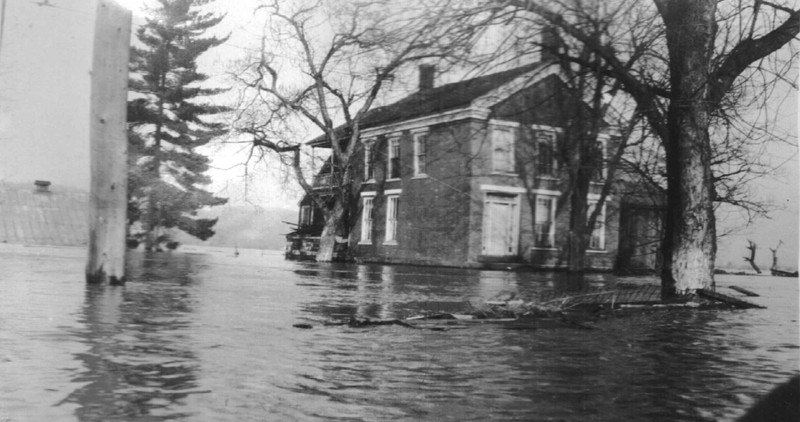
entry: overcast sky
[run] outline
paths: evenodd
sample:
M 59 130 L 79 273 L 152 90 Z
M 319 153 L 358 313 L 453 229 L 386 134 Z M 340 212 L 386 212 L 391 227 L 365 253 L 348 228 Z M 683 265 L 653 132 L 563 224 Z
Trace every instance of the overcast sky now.
M 35 179 L 51 180 L 54 184 L 85 188 L 89 183 L 88 139 L 89 80 L 94 2 L 82 0 L 7 0 L 7 6 L 0 55 L 0 181 L 32 183 Z M 798 255 L 798 166 L 797 147 L 789 144 L 773 144 L 767 151 L 775 163 L 784 163 L 777 174 L 760 180 L 753 191 L 759 197 L 776 205 L 770 219 L 763 219 L 736 234 L 719 239 L 718 266 L 742 263 L 747 239 L 752 239 L 760 245 L 759 264 L 769 268 L 769 249 L 783 239 L 781 261 L 795 268 Z M 284 189 L 277 169 L 268 174 L 250 173 L 249 183 L 245 184 L 244 169 L 236 164 L 244 160 L 245 150 L 231 146 L 209 150 L 214 157 L 213 190 L 231 198 L 233 204 L 251 203 L 267 207 L 296 207 L 298 188 Z M 219 30 L 233 34 L 228 43 L 201 59 L 202 70 L 213 76 L 223 76 L 232 66 L 231 62 L 253 46 L 262 26 L 254 17 L 253 10 L 256 0 L 221 1 L 215 7 L 236 6 L 227 10 L 227 16 Z M 780 112 L 779 120 L 783 130 L 796 136 L 798 113 L 796 92 L 782 92 L 774 99 Z M 120 1 L 134 8 L 134 24 L 143 22 L 138 0 Z M 721 232 L 740 225 L 742 220 L 726 217 L 720 220 Z

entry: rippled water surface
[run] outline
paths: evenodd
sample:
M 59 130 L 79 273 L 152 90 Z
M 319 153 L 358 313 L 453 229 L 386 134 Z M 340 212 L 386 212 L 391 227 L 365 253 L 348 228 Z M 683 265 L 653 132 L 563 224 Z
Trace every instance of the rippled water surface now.
M 370 265 L 336 266 L 286 262 L 276 253 L 244 250 L 238 258 L 225 249 L 130 257 L 129 281 L 125 287 L 86 286 L 83 280 L 84 250 L 4 247 L 0 251 L 0 421 L 115 421 L 407 420 L 710 421 L 735 419 L 765 393 L 798 372 L 798 280 L 791 278 L 719 276 L 718 288 L 735 295 L 727 286 L 738 285 L 762 294 L 752 300 L 769 308 L 761 310 L 659 312 L 600 321 L 597 330 L 554 329 L 506 330 L 494 325 L 478 325 L 444 331 L 414 330 L 397 326 L 358 328 L 322 325 L 323 321 L 355 315 L 373 318 L 403 317 L 431 310 L 458 311 L 504 292 L 526 294 L 565 287 L 557 275 Z M 610 276 L 594 276 L 593 285 L 614 283 Z M 622 279 L 632 283 L 655 283 L 656 279 Z M 295 323 L 310 323 L 313 330 L 292 328 Z

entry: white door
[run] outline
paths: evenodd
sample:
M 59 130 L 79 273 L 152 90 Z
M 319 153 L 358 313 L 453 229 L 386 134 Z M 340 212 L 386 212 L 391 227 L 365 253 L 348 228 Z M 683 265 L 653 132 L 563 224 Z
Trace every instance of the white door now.
M 516 195 L 503 195 L 487 193 L 484 210 L 483 254 L 491 256 L 508 256 L 517 254 L 518 232 L 518 200 Z

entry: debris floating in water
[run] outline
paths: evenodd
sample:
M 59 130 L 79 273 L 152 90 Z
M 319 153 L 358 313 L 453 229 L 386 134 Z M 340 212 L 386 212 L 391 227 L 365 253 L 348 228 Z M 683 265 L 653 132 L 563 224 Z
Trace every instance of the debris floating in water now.
M 736 291 L 746 295 L 746 296 L 753 297 L 758 297 L 760 296 L 756 293 L 752 291 L 736 286 L 729 286 L 729 288 Z
M 633 286 L 619 285 L 615 290 L 593 289 L 571 292 L 543 292 L 528 300 L 513 295 L 499 296 L 477 305 L 467 304 L 468 309 L 450 312 L 430 312 L 404 318 L 386 319 L 373 319 L 355 316 L 324 322 L 324 326 L 344 326 L 355 328 L 395 325 L 413 329 L 424 329 L 441 331 L 483 324 L 496 324 L 502 328 L 519 330 L 556 328 L 599 329 L 594 323 L 599 319 L 651 310 L 687 309 L 752 308 L 764 308 L 759 305 L 709 290 L 697 290 L 696 294 L 684 294 L 666 301 L 661 298 L 660 286 Z M 307 324 L 294 324 L 298 328 L 312 328 Z M 757 295 L 745 289 L 736 288 L 735 290 Z

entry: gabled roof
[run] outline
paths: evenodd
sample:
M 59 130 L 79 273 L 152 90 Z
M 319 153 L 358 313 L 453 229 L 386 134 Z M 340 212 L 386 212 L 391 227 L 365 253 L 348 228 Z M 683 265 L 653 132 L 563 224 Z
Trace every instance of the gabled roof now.
M 392 123 L 463 108 L 469 106 L 474 101 L 489 94 L 519 77 L 534 70 L 548 66 L 550 64 L 535 63 L 500 72 L 448 84 L 416 92 L 394 103 L 368 111 L 361 121 L 361 130 L 376 127 Z M 326 137 L 322 135 L 308 142 L 315 146 L 326 146 Z M 336 130 L 343 133 L 348 127 L 340 126 Z
M 89 233 L 88 221 L 89 205 L 89 194 L 85 192 L 58 187 L 55 191 L 45 193 L 35 192 L 31 185 L 0 183 L 0 243 L 63 246 L 78 246 L 87 244 Z

